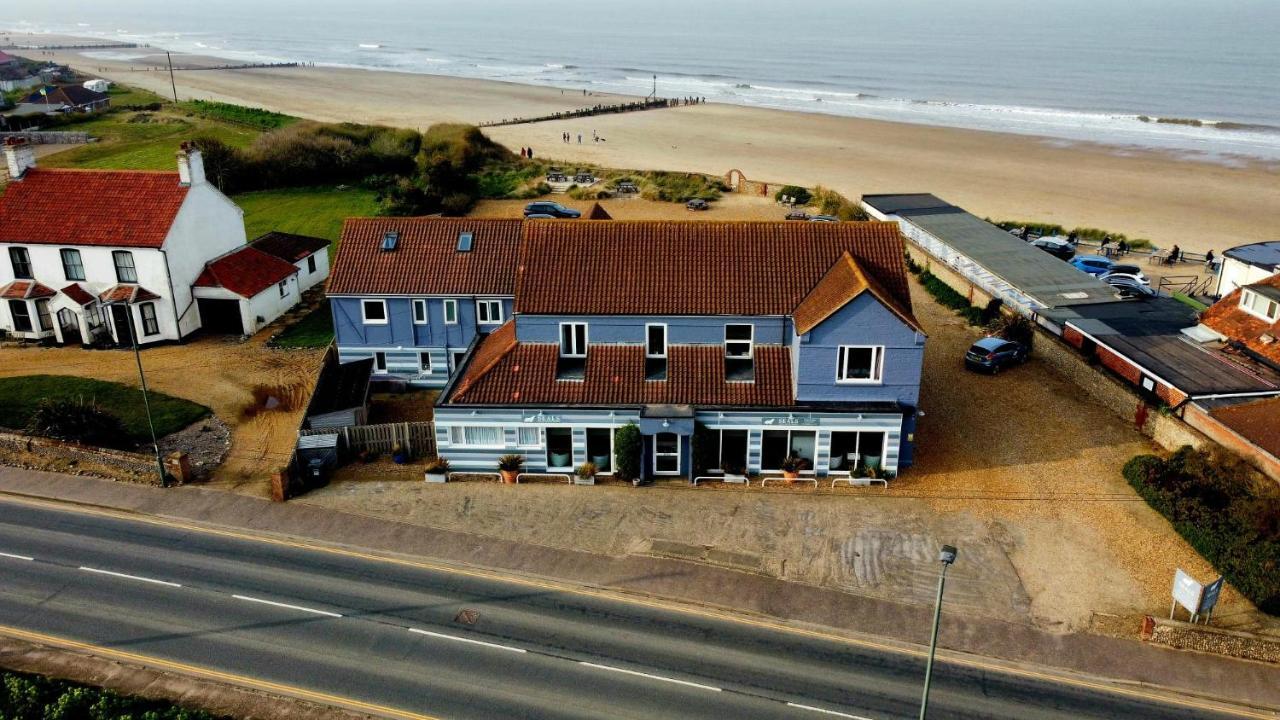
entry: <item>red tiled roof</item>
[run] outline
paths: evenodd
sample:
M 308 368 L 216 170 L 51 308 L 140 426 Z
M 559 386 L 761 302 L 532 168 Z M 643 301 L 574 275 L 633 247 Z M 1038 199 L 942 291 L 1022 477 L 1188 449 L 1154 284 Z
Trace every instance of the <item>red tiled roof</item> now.
M 121 302 L 132 303 L 159 300 L 160 296 L 138 285 L 126 284 L 119 284 L 110 288 L 99 295 L 99 300 L 104 303 Z
M 161 248 L 189 188 L 181 186 L 177 172 L 75 170 L 30 168 L 19 181 L 10 182 L 5 193 L 0 196 L 0 241 L 14 243 Z
M 868 275 L 877 279 L 909 315 L 911 306 L 904 269 L 902 241 L 895 223 L 875 222 L 815 223 L 779 222 L 625 221 L 598 223 L 567 220 L 527 223 L 516 280 L 516 312 L 537 314 L 788 315 L 798 306 L 842 254 L 848 251 Z
M 589 347 L 583 381 L 559 381 L 555 379 L 559 350 L 555 344 L 518 344 L 494 332 L 483 341 L 449 401 L 462 404 L 505 404 L 604 405 L 679 404 L 757 406 L 788 406 L 793 404 L 789 349 L 779 346 L 756 346 L 754 382 L 726 382 L 723 349 L 718 346 L 673 345 L 669 348 L 668 379 L 664 381 L 646 381 L 643 345 L 598 345 Z M 486 363 L 476 362 L 484 355 Z
M 327 289 L 329 294 L 418 294 L 513 295 L 515 271 L 523 221 L 517 219 L 427 218 L 348 218 L 345 224 Z M 387 252 L 380 249 L 384 232 L 399 232 L 396 249 Z M 472 250 L 458 253 L 457 244 L 461 232 L 473 232 Z
M 53 297 L 57 292 L 37 282 L 22 280 L 11 282 L 0 288 L 0 298 L 7 299 L 29 299 Z
M 1237 433 L 1275 457 L 1280 458 L 1280 396 L 1277 396 L 1219 408 L 1211 411 L 1212 416 Z
M 73 283 L 61 289 L 62 293 L 82 307 L 95 301 L 96 297 L 77 283 Z
M 208 263 L 194 282 L 195 287 L 215 287 L 224 288 L 244 298 L 251 298 L 298 272 L 298 268 L 291 263 L 250 246 L 245 246 Z
M 301 260 L 312 254 L 327 248 L 331 243 L 327 240 L 322 238 L 272 231 L 252 240 L 249 245 L 261 251 L 291 263 Z
M 918 332 L 924 332 L 909 310 L 902 308 L 897 300 L 883 289 L 873 278 L 864 273 L 849 253 L 845 252 L 831 267 L 825 275 L 794 311 L 794 320 L 797 334 L 806 334 L 864 292 L 868 292 L 904 322 Z
M 516 346 L 515 322 L 513 318 L 488 335 L 477 348 L 468 366 L 466 373 L 457 386 L 456 394 L 465 394 L 475 381 L 484 376 Z
M 1229 338 L 1243 343 L 1251 350 L 1274 362 L 1280 362 L 1280 320 L 1274 323 L 1270 323 L 1240 308 L 1240 299 L 1243 288 L 1238 288 L 1214 304 L 1202 314 L 1201 320 L 1203 324 Z M 1261 281 L 1255 285 L 1266 285 L 1280 290 L 1280 272 Z

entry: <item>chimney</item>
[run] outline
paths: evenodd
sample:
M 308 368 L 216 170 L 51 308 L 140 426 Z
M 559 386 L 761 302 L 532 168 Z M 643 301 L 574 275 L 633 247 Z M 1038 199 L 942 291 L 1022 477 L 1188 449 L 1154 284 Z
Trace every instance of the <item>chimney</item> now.
M 202 156 L 200 152 L 193 143 L 183 142 L 177 154 L 177 163 L 181 186 L 194 186 L 206 183 Z
M 33 146 L 23 138 L 19 137 L 12 137 L 5 139 L 4 154 L 9 177 L 14 182 L 22 179 L 27 169 L 36 166 Z

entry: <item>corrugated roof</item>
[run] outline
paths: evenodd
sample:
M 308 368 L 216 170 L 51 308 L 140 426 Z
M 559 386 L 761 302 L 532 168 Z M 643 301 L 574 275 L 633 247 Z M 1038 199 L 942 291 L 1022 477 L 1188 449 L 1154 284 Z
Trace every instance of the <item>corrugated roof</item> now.
M 298 272 L 298 268 L 291 263 L 250 246 L 244 246 L 208 263 L 194 282 L 195 287 L 223 288 L 245 298 L 251 298 L 263 291 L 283 281 Z
M 29 168 L 20 180 L 10 182 L 0 200 L 0 241 L 12 243 L 160 248 L 190 188 L 180 185 L 177 172 L 78 170 Z
M 345 223 L 327 288 L 329 294 L 437 295 L 442 294 L 510 296 L 514 294 L 516 267 L 523 220 L 519 219 L 422 218 L 349 218 Z M 463 232 L 471 232 L 475 238 L 470 252 L 457 252 L 458 237 Z M 399 232 L 395 250 L 380 250 L 384 233 Z
M 910 301 L 903 261 L 904 248 L 896 224 L 877 222 L 818 223 L 774 222 L 623 221 L 605 223 L 550 220 L 526 224 L 516 284 L 516 312 L 536 314 L 783 315 L 790 315 L 839 257 L 847 251 L 869 275 L 874 276 L 909 313 Z

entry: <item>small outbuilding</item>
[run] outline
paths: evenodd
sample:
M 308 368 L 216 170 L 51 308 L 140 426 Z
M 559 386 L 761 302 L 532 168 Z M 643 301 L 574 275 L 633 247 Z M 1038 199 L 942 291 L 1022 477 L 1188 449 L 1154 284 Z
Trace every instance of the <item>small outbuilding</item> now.
M 301 294 L 298 285 L 298 267 L 250 246 L 244 246 L 209 262 L 193 284 L 193 293 L 199 309 L 202 327 L 211 332 L 250 336 L 300 302 Z
M 323 238 L 273 231 L 252 240 L 249 245 L 255 249 L 294 265 L 298 271 L 298 285 L 301 293 L 325 281 L 329 273 L 329 264 L 328 249 L 331 241 Z

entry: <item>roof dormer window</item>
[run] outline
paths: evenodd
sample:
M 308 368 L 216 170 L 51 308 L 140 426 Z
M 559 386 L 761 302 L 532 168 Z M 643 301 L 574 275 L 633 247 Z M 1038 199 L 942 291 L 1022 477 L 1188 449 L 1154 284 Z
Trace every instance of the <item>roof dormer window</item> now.
M 667 324 L 646 324 L 645 329 L 646 334 L 645 357 L 645 374 L 646 380 L 667 380 Z
M 732 382 L 752 382 L 754 378 L 754 361 L 753 324 L 726 324 L 725 329 L 725 338 L 724 342 L 725 356 L 725 380 Z
M 1264 295 L 1265 290 L 1273 290 L 1267 286 L 1262 286 L 1257 289 L 1247 287 L 1242 290 L 1240 302 L 1240 307 L 1249 313 L 1268 322 L 1274 322 L 1280 318 L 1280 289 L 1274 290 L 1274 297 L 1268 297 L 1271 293 Z
M 579 322 L 560 323 L 560 343 L 556 377 L 560 380 L 585 380 L 585 367 L 588 347 L 587 324 Z

